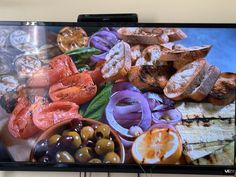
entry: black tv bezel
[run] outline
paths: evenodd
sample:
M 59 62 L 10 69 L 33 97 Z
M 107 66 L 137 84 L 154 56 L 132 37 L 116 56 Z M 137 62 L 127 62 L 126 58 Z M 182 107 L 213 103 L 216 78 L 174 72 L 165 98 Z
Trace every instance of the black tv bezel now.
M 230 176 L 236 173 L 236 165 L 228 166 L 221 166 L 203 165 L 199 166 L 195 165 L 149 165 L 127 164 L 82 164 L 74 163 L 76 164 L 56 163 L 51 163 L 43 164 L 27 162 L 0 162 L 0 170 L 3 171 L 52 171 L 57 172 L 61 171 L 68 172 L 110 172 L 133 173 L 145 173 L 182 174 L 220 175 L 226 175 Z M 125 22 L 123 23 L 117 22 L 56 22 L 30 21 L 0 21 L 0 26 L 4 25 L 9 26 L 69 26 L 92 27 L 105 27 L 103 26 L 112 27 L 167 27 L 200 28 L 236 28 L 236 23 L 141 23 Z M 235 152 L 236 155 L 236 149 Z

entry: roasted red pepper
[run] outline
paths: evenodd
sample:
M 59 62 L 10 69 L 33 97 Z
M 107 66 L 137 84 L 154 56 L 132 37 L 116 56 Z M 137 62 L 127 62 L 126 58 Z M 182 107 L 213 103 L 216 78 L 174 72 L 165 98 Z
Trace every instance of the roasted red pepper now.
M 63 79 L 58 83 L 51 86 L 49 90 L 49 95 L 52 101 L 66 100 L 67 101 L 73 102 L 79 105 L 87 102 L 93 98 L 96 94 L 97 90 L 97 86 L 94 83 L 91 77 L 88 73 L 80 73 L 67 77 Z
M 105 80 L 102 75 L 101 70 L 101 69 L 103 66 L 105 62 L 106 61 L 102 60 L 98 62 L 97 61 L 95 69 L 90 71 L 83 71 L 86 73 L 90 74 L 90 75 L 92 78 L 93 82 L 97 85 L 99 85 L 105 82 Z
M 39 131 L 39 129 L 34 125 L 32 117 L 33 117 L 33 110 L 35 105 L 31 104 L 30 100 L 26 97 L 22 97 L 18 98 L 17 104 L 12 113 L 8 124 L 8 129 L 11 135 L 15 137 L 16 138 L 21 138 L 23 139 L 31 137 Z M 44 101 L 42 100 L 38 100 L 36 104 L 42 104 L 40 103 Z
M 66 101 L 56 101 L 58 102 L 54 102 L 35 108 L 35 110 L 33 114 L 33 121 L 34 123 L 39 129 L 44 130 L 45 130 L 54 125 L 65 120 L 76 118 L 82 118 L 80 114 L 79 115 L 78 110 L 79 106 L 74 103 Z
M 32 75 L 32 76 L 28 81 L 28 86 L 31 87 L 46 87 L 51 85 L 61 80 L 61 79 L 74 74 L 77 73 L 78 73 L 78 71 L 76 67 L 71 58 L 67 55 L 63 54 L 53 58 L 49 63 L 49 65 L 45 66 L 44 66 Z

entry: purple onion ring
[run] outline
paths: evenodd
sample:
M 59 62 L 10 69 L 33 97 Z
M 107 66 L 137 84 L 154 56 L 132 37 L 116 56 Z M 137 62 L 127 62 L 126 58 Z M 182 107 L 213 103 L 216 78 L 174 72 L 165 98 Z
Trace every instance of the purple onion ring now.
M 151 120 L 152 122 L 151 116 L 151 112 L 147 99 L 140 93 L 134 91 L 128 90 L 122 90 L 124 91 L 119 91 L 113 94 L 110 98 L 110 100 L 106 108 L 106 118 L 108 123 L 112 128 L 118 132 L 123 136 L 132 138 L 133 136 L 129 134 L 129 129 L 127 129 L 123 127 L 117 122 L 115 117 L 114 116 L 114 109 L 117 103 L 118 103 L 122 100 L 127 98 L 131 98 L 137 101 L 140 105 L 142 114 L 141 119 L 138 125 L 143 131 L 147 130 L 151 125 Z

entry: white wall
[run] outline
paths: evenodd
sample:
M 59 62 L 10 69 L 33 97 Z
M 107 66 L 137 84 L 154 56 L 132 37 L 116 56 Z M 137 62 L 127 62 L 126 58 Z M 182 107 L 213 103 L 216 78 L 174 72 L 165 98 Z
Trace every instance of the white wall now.
M 139 18 L 141 22 L 203 22 L 236 23 L 236 0 L 63 0 L 0 0 L 0 20 L 17 20 L 60 21 L 75 21 L 79 13 L 116 13 L 135 12 L 139 14 Z M 0 177 L 49 177 L 47 176 L 54 177 L 78 177 L 79 173 L 51 173 L 39 172 L 35 173 L 31 172 L 0 172 Z M 184 176 L 189 177 L 197 177 L 197 175 L 163 175 L 157 174 L 152 177 L 180 177 Z M 112 174 L 111 177 L 135 177 L 135 174 Z M 106 173 L 93 173 L 92 177 L 101 177 L 106 176 Z

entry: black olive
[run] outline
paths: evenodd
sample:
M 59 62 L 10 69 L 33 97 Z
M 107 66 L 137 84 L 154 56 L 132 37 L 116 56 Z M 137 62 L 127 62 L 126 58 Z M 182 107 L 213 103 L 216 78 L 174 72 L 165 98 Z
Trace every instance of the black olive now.
M 46 163 L 50 162 L 50 157 L 48 156 L 44 156 L 42 157 L 37 161 L 41 163 Z
M 46 152 L 46 155 L 51 157 L 51 161 L 56 159 L 54 158 L 56 154 L 59 150 L 59 148 L 55 145 L 57 144 L 51 144 L 53 145 L 48 145 L 48 148 Z
M 73 137 L 69 136 L 63 136 L 57 141 L 56 146 L 57 148 L 61 150 L 65 150 L 71 147 L 73 141 Z
M 81 145 L 81 147 L 89 147 L 94 148 L 95 147 L 95 143 L 94 142 L 96 141 L 88 140 L 87 141 L 83 141 Z
M 42 140 L 38 142 L 35 147 L 34 152 L 34 158 L 37 160 L 41 157 L 45 155 L 48 149 L 48 141 L 46 140 Z
M 70 126 L 70 130 L 73 131 L 77 131 L 75 132 L 79 133 L 83 126 L 82 121 L 81 121 L 78 119 L 73 119 L 72 121 L 71 119 Z

